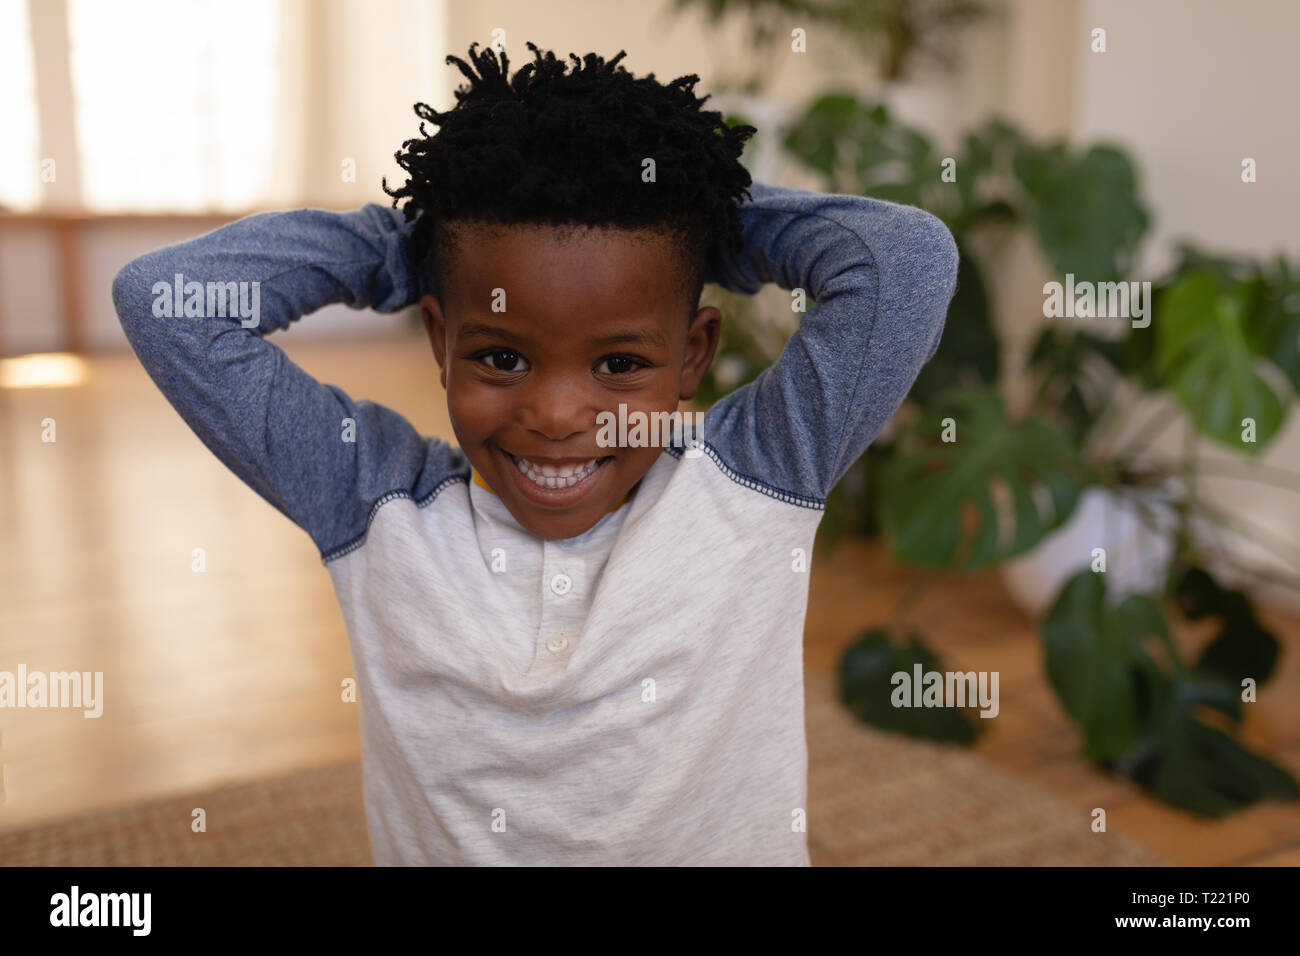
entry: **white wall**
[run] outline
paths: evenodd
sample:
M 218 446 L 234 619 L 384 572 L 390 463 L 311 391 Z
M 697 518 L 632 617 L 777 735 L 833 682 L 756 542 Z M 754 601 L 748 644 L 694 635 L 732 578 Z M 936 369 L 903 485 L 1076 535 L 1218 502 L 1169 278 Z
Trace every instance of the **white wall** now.
M 1252 253 L 1300 253 L 1300 112 L 1296 100 L 1300 85 L 1296 38 L 1300 33 L 1300 5 L 1290 0 L 1137 0 L 1084 0 L 1081 13 L 1083 33 L 1100 26 L 1107 30 L 1108 52 L 1082 55 L 1079 66 L 1076 136 L 1116 139 L 1140 159 L 1143 189 L 1156 214 L 1143 268 L 1157 270 L 1167 265 L 1173 237 L 1187 236 L 1213 248 Z M 1258 161 L 1258 182 L 1241 183 L 1241 159 L 1249 155 Z

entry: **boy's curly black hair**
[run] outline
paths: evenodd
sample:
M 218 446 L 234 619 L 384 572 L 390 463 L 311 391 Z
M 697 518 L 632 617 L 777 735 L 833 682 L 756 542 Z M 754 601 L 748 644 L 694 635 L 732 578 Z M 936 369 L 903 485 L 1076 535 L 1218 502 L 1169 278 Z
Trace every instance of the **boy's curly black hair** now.
M 652 74 L 637 79 L 619 64 L 625 50 L 607 62 L 593 52 L 580 59 L 571 53 L 574 68 L 528 42 L 535 59 L 507 77 L 509 58 L 488 48 L 476 54 L 477 41 L 468 50 L 478 74 L 461 57 L 447 56 L 470 81 L 456 90 L 457 106 L 441 113 L 420 102 L 413 108 L 420 118 L 441 127 L 433 136 L 420 124 L 422 138 L 406 140 L 395 158 L 410 178 L 396 191 L 383 184 L 395 207 L 402 198 L 407 222 L 419 215 L 410 240 L 410 254 L 419 269 L 431 271 L 440 299 L 454 254 L 456 222 L 590 226 L 649 231 L 676 240 L 680 286 L 695 311 L 707 266 L 723 242 L 738 250 L 743 236 L 737 209 L 752 179 L 738 159 L 755 126 L 728 126 L 719 111 L 706 111 L 692 88 L 700 79 L 692 73 L 662 85 Z M 655 181 L 643 182 L 643 162 L 654 159 Z

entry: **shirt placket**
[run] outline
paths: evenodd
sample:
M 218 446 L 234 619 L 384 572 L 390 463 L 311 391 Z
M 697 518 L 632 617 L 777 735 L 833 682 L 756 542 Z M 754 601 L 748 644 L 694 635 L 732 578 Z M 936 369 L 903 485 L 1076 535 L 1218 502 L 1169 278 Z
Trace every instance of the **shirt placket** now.
M 562 670 L 575 649 L 590 598 L 585 562 L 551 541 L 545 541 L 543 545 L 541 618 L 534 658 L 534 671 Z

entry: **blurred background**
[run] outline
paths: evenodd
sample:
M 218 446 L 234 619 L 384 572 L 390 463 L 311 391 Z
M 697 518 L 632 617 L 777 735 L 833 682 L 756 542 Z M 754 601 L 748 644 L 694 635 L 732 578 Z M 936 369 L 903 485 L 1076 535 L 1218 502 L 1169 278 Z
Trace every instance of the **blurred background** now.
M 522 66 L 528 40 L 559 55 L 627 51 L 626 68 L 666 80 L 694 72 L 712 107 L 759 128 L 743 159 L 756 180 L 921 205 L 949 224 L 963 257 L 942 346 L 888 429 L 834 491 L 821 529 L 806 630 L 810 846 L 815 864 L 1300 864 L 1300 428 L 1292 411 L 1300 384 L 1300 131 L 1293 119 L 1300 6 L 1274 0 L 666 0 L 645 4 L 423 0 L 0 0 L 0 579 L 0 670 L 104 672 L 103 714 L 0 707 L 0 863 L 368 863 L 351 658 L 327 575 L 310 540 L 223 468 L 168 406 L 130 352 L 109 299 L 112 276 L 133 257 L 262 210 L 389 203 L 379 184 L 405 181 L 392 156 L 418 129 L 414 102 L 449 108 L 462 74 L 442 58 L 496 43 Z M 454 439 L 428 346 L 411 313 L 386 316 L 335 306 L 314 314 L 274 341 L 315 377 L 399 410 L 424 433 Z M 771 287 L 752 299 L 706 289 L 728 320 L 702 405 L 761 374 L 794 326 L 788 295 Z M 917 667 L 998 676 L 998 714 L 891 706 L 891 675 Z M 1145 291 L 1122 315 L 1059 314 L 1050 306 L 1050 284 L 1124 283 Z

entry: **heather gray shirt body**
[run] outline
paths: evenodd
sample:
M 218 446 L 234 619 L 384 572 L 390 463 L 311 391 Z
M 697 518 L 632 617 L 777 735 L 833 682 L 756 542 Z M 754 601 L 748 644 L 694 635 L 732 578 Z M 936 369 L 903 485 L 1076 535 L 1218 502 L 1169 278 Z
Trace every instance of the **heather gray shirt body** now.
M 941 221 L 911 206 L 755 184 L 741 211 L 745 250 L 722 258 L 710 280 L 749 294 L 770 281 L 816 300 L 775 365 L 710 408 L 691 451 L 686 436 L 663 452 L 626 502 L 578 538 L 546 541 L 527 533 L 494 494 L 472 482 L 469 463 L 457 447 L 417 432 L 399 413 L 313 380 L 264 337 L 332 301 L 387 313 L 408 306 L 433 288 L 411 268 L 402 213 L 372 204 L 347 214 L 305 209 L 254 216 L 133 260 L 114 280 L 114 301 L 130 342 L 154 381 L 207 446 L 256 491 L 310 534 L 331 577 L 346 623 L 359 685 L 367 817 L 377 864 L 807 864 L 802 641 L 813 540 L 829 490 L 878 433 L 936 348 L 956 280 L 956 246 Z M 259 282 L 261 313 L 254 328 L 229 315 L 158 316 L 155 290 L 179 274 L 188 282 Z M 355 442 L 339 439 L 346 419 L 355 421 Z

